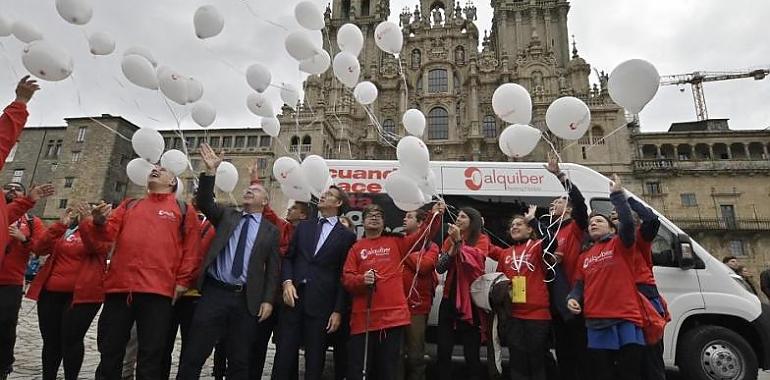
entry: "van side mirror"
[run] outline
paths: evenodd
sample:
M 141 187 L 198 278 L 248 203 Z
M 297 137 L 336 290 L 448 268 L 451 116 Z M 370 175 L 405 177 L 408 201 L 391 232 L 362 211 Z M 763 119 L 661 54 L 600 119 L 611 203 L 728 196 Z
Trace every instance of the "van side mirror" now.
M 692 247 L 691 239 L 685 234 L 679 234 L 674 242 L 674 256 L 675 260 L 679 265 L 680 269 L 685 270 L 689 270 L 695 268 L 696 260 Z

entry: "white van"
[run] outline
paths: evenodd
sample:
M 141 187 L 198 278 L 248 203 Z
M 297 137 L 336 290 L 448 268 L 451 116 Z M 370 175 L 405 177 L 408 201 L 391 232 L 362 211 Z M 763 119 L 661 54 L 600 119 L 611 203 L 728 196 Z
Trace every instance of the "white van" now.
M 665 349 L 664 358 L 668 366 L 678 366 L 686 379 L 757 379 L 758 368 L 770 369 L 770 319 L 767 306 L 749 291 L 746 283 L 674 224 L 656 211 L 663 223 L 653 246 L 654 272 L 659 289 L 667 300 L 672 320 L 666 327 L 664 338 Z M 560 182 L 544 169 L 544 163 L 514 162 L 432 162 L 437 190 L 450 206 L 470 206 L 479 210 L 485 219 L 485 227 L 494 243 L 502 244 L 507 237 L 506 222 L 525 205 L 534 203 L 545 210 L 552 199 L 565 194 Z M 367 204 L 374 202 L 386 208 L 386 226 L 395 231 L 401 230 L 403 214 L 384 193 L 384 178 L 398 167 L 396 161 L 364 161 L 326 160 L 335 183 L 350 194 L 352 209 L 347 214 L 361 230 L 361 209 Z M 609 179 L 591 169 L 577 164 L 561 164 L 562 168 L 584 196 L 590 211 L 608 212 L 611 207 L 609 200 Z M 435 327 L 442 286 L 438 286 L 429 323 Z M 494 270 L 495 262 L 488 262 L 487 269 Z

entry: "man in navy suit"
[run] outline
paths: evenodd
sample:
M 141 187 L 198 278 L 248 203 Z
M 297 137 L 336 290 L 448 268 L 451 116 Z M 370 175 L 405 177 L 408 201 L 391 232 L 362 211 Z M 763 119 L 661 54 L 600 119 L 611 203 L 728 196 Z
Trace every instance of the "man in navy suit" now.
M 347 194 L 335 186 L 331 186 L 320 198 L 318 204 L 319 218 L 314 215 L 309 220 L 299 223 L 294 232 L 288 251 L 282 260 L 281 268 L 283 285 L 283 300 L 286 306 L 280 324 L 281 333 L 278 339 L 276 363 L 278 380 L 291 378 L 301 345 L 305 347 L 306 379 L 320 379 L 324 366 L 327 334 L 335 331 L 339 328 L 342 314 L 346 309 L 346 298 L 341 283 L 341 272 L 349 250 L 356 240 L 356 235 L 339 222 L 338 218 L 348 205 Z

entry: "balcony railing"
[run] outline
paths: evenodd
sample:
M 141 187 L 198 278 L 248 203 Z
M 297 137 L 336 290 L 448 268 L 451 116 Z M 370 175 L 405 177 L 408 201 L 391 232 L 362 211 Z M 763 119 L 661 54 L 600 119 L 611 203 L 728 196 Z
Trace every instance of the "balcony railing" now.
M 681 228 L 686 231 L 770 231 L 770 219 L 764 218 L 748 219 L 734 218 L 736 219 L 722 218 L 673 218 L 671 221 Z
M 664 158 L 658 159 L 644 159 L 634 160 L 633 166 L 635 171 L 668 170 L 691 171 L 722 171 L 726 172 L 737 171 L 765 171 L 770 170 L 770 160 L 743 160 L 739 159 L 725 160 L 677 160 Z
M 311 145 L 300 145 L 302 146 L 295 145 L 291 145 L 289 148 L 290 153 L 297 153 L 298 151 L 303 154 L 309 153 L 311 150 Z

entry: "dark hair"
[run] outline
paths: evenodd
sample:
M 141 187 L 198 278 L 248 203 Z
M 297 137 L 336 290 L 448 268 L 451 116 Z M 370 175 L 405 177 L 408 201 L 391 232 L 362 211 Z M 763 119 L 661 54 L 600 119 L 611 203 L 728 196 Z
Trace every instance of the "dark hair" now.
M 731 256 L 725 256 L 722 260 L 723 263 L 726 264 L 730 261 L 732 260 L 736 260 L 738 259 L 734 256 L 730 255 Z
M 341 201 L 341 204 L 338 210 L 338 215 L 342 215 L 346 213 L 348 211 L 349 203 L 349 199 L 346 192 L 345 193 L 342 189 L 335 185 L 333 185 L 329 188 L 337 190 L 338 194 L 337 198 Z
M 482 217 L 479 211 L 473 208 L 469 207 L 464 207 L 459 210 L 464 213 L 469 217 L 470 221 L 467 232 L 466 242 L 470 245 L 475 245 L 477 242 L 481 233 L 482 225 Z
M 366 206 L 363 209 L 362 215 L 362 219 L 366 219 L 366 218 L 370 213 L 377 212 L 381 213 L 384 217 L 384 211 L 382 207 L 378 205 L 373 203 Z
M 418 221 L 416 222 L 422 223 L 427 217 L 427 213 L 425 210 L 421 209 L 417 209 L 409 212 L 415 212 L 415 219 Z
M 609 226 L 612 230 L 616 230 L 615 226 L 608 215 L 598 212 L 592 212 L 589 216 L 589 220 L 595 217 L 600 217 L 604 219 L 605 219 Z
M 292 207 L 296 207 L 301 212 L 307 216 L 309 215 L 309 207 L 307 202 L 295 201 Z
M 351 231 L 355 232 L 355 225 L 350 218 L 349 218 L 345 216 L 339 216 L 339 221 L 342 222 L 344 221 L 348 223 L 348 226 L 346 226 L 347 229 Z

